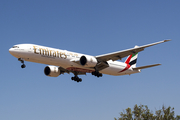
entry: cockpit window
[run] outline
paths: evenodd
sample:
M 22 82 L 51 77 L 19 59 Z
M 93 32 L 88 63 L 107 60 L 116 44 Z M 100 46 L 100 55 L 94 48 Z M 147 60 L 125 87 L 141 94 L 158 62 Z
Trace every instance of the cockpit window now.
M 19 48 L 19 46 L 14 46 L 11 48 Z

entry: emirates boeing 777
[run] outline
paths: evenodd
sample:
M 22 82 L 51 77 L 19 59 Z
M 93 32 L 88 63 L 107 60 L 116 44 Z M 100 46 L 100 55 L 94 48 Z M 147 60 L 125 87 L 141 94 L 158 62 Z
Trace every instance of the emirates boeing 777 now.
M 141 69 L 152 67 L 160 65 L 161 64 L 156 64 L 138 67 L 136 67 L 137 58 L 138 56 L 138 52 L 142 51 L 146 48 L 155 45 L 166 42 L 171 40 L 164 40 L 158 42 L 141 46 L 136 46 L 133 48 L 120 51 L 101 55 L 95 56 L 77 53 L 65 50 L 58 49 L 32 44 L 21 44 L 15 45 L 11 48 L 9 50 L 10 54 L 17 58 L 22 63 L 21 68 L 25 68 L 26 67 L 24 63 L 24 61 L 28 61 L 38 63 L 46 64 L 49 65 L 45 67 L 44 72 L 45 76 L 56 77 L 65 73 L 72 73 L 75 75 L 71 79 L 77 82 L 81 82 L 83 80 L 77 76 L 80 75 L 85 75 L 86 73 L 90 73 L 95 76 L 100 77 L 104 74 L 112 75 L 116 76 L 123 75 L 128 75 L 141 72 Z M 124 63 L 116 60 L 120 60 L 125 57 L 127 57 L 127 58 Z

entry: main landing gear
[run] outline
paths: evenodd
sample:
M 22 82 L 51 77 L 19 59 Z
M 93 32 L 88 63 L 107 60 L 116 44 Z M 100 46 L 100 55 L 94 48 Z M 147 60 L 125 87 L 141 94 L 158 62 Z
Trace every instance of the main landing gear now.
M 76 76 L 72 77 L 71 78 L 71 79 L 77 82 L 82 82 L 82 79 L 77 76 L 78 74 L 78 72 L 75 72 L 74 75 Z
M 27 66 L 24 64 L 24 60 L 22 58 L 18 58 L 18 62 L 19 61 L 22 63 L 21 68 L 25 68 Z
M 102 77 L 102 73 L 97 72 L 99 71 L 96 71 L 92 72 L 92 75 L 99 77 Z
M 77 82 L 82 82 L 82 79 L 80 78 L 76 75 L 73 77 L 71 77 L 71 79 Z

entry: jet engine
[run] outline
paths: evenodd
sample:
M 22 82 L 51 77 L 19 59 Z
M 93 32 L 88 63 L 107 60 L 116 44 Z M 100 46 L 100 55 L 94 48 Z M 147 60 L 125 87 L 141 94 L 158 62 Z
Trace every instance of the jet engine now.
M 83 66 L 88 67 L 95 67 L 97 64 L 98 63 L 96 58 L 92 56 L 81 56 L 80 60 L 80 64 Z
M 44 70 L 44 74 L 47 76 L 54 77 L 58 77 L 60 75 L 60 71 L 58 67 L 54 66 L 46 66 Z

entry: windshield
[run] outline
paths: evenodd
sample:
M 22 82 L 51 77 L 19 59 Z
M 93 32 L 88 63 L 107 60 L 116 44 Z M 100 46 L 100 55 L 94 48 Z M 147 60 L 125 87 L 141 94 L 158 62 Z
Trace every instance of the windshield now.
M 19 48 L 19 46 L 14 46 L 11 48 Z

